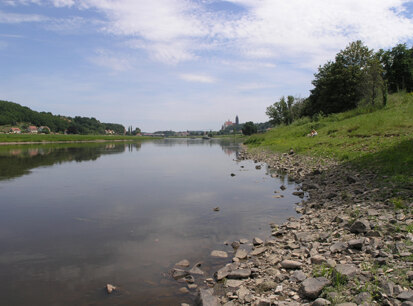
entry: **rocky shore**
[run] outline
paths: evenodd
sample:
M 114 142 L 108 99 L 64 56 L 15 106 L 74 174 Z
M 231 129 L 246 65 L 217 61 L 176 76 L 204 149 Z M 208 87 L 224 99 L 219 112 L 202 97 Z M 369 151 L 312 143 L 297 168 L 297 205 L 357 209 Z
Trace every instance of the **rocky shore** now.
M 271 236 L 263 241 L 258 237 L 253 239 L 251 249 L 243 239 L 231 243 L 233 248 L 232 261 L 209 276 L 204 275 L 198 264 L 189 270 L 182 264 L 171 271 L 174 278 L 184 284 L 181 290 L 195 289 L 194 276 L 202 275 L 204 286 L 199 288 L 197 303 L 201 305 L 371 305 L 413 305 L 413 204 L 407 200 L 412 198 L 412 190 L 397 190 L 391 186 L 382 186 L 383 177 L 364 171 L 357 171 L 349 166 L 338 164 L 332 161 L 297 155 L 292 151 L 288 154 L 277 154 L 257 151 L 245 152 L 239 155 L 239 159 L 251 159 L 258 163 L 265 162 L 275 177 L 280 172 L 288 174 L 289 178 L 300 184 L 294 194 L 303 199 L 297 207 L 297 212 L 302 215 L 298 218 L 291 218 L 282 225 L 271 224 Z M 225 256 L 224 252 L 214 256 Z

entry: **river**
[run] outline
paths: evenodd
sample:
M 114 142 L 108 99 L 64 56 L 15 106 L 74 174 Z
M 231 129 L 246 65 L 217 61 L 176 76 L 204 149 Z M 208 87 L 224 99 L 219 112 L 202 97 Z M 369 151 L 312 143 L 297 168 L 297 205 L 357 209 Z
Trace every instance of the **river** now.
M 264 164 L 259 170 L 253 161 L 237 161 L 240 144 L 226 140 L 167 139 L 138 143 L 115 143 L 0 146 L 0 279 L 1 305 L 178 305 L 182 302 L 193 303 L 195 290 L 188 294 L 180 294 L 178 289 L 186 285 L 172 279 L 168 273 L 179 260 L 187 259 L 193 264 L 200 261 L 207 277 L 211 277 L 219 266 L 231 261 L 232 247 L 224 243 L 243 238 L 251 240 L 256 236 L 266 239 L 270 232 L 269 222 L 281 223 L 290 216 L 296 216 L 294 203 L 299 199 L 291 194 L 296 186 L 283 175 L 277 178 L 272 178 Z M 226 259 L 210 258 L 210 252 L 215 249 L 230 252 L 230 257 Z M 109 296 L 104 289 L 108 282 L 120 289 Z M 202 278 L 195 276 L 197 284 L 202 284 Z M 282 183 L 288 188 L 283 191 L 279 188 Z M 284 198 L 275 197 L 275 190 Z

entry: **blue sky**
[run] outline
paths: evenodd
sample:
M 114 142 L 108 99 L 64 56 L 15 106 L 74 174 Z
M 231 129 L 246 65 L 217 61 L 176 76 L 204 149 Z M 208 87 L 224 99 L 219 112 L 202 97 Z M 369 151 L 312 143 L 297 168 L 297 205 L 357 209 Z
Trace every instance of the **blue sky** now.
M 282 95 L 307 96 L 311 87 L 311 81 L 318 66 L 323 64 L 352 41 L 362 39 L 371 49 L 388 48 L 400 42 L 413 43 L 413 1 L 397 0 L 231 0 L 225 1 L 209 0 L 0 0 L 0 99 L 13 101 L 37 110 L 72 116 L 78 115 L 96 118 L 104 122 L 113 122 L 136 126 L 146 131 L 171 129 L 178 130 L 219 129 L 223 122 L 238 115 L 241 121 L 263 122 L 268 120 L 264 110 Z

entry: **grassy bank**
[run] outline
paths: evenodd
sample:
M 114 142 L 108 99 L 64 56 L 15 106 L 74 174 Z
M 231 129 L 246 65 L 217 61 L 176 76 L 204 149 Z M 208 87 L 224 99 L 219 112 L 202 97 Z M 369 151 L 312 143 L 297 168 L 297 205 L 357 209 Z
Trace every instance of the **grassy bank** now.
M 369 108 L 359 108 L 343 113 L 331 115 L 327 117 L 320 117 L 315 122 L 308 119 L 301 119 L 288 126 L 281 126 L 273 129 L 265 134 L 252 136 L 245 142 L 252 148 L 257 148 L 271 150 L 279 152 L 286 152 L 292 149 L 297 153 L 330 158 L 349 163 L 356 167 L 367 168 L 381 175 L 386 180 L 409 185 L 413 185 L 413 94 L 401 93 L 390 95 L 387 106 L 379 109 Z M 313 128 L 317 131 L 318 135 L 314 137 L 307 136 Z
M 117 140 L 128 141 L 133 141 L 145 139 L 149 139 L 149 137 L 129 136 L 117 136 L 95 135 L 66 135 L 60 134 L 56 135 L 38 134 L 40 135 L 32 134 L 0 134 L 0 143 L 7 143 L 22 142 L 20 143 L 29 142 L 62 142 L 69 141 L 67 142 L 96 141 L 113 141 Z

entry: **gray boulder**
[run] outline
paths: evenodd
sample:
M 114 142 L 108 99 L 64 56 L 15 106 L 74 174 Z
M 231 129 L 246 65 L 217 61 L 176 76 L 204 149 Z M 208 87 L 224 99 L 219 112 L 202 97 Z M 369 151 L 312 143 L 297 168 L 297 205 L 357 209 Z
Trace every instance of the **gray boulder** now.
M 317 277 L 319 278 L 311 278 L 304 280 L 301 286 L 300 292 L 303 297 L 307 298 L 312 300 L 317 298 L 321 293 L 324 287 L 330 284 L 331 283 L 327 278 L 321 277 Z

